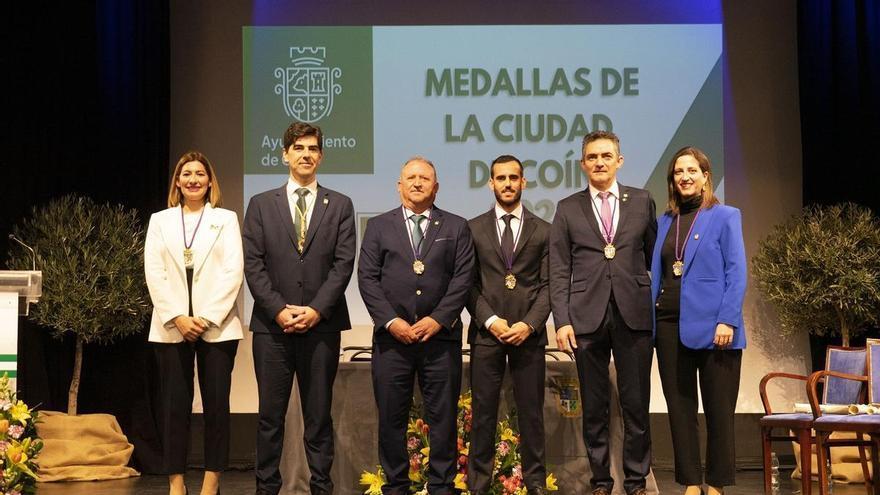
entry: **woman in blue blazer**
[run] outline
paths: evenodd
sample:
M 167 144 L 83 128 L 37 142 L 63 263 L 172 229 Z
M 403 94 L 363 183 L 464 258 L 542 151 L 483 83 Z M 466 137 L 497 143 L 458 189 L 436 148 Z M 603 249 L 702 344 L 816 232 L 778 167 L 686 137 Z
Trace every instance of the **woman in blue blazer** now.
M 739 386 L 742 350 L 746 345 L 742 309 L 746 283 L 746 264 L 740 210 L 722 205 L 713 194 L 711 164 L 705 154 L 695 147 L 684 147 L 673 156 L 667 171 L 668 197 L 667 211 L 658 221 L 658 234 L 652 257 L 652 294 L 655 304 L 655 340 L 662 386 L 667 402 L 674 453 L 676 482 L 687 487 L 685 495 L 702 495 L 703 475 L 697 426 L 698 401 L 697 394 L 698 378 L 707 424 L 707 452 L 705 480 L 711 495 L 723 493 L 723 487 L 735 483 L 734 415 Z

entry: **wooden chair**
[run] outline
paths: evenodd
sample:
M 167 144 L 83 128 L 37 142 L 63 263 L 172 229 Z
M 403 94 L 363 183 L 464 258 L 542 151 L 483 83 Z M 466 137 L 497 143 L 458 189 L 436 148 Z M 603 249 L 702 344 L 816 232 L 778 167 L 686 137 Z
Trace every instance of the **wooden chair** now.
M 771 448 L 772 442 L 782 441 L 799 443 L 800 452 L 802 495 L 810 495 L 811 491 L 812 462 L 811 447 L 815 440 L 812 433 L 814 415 L 810 413 L 773 413 L 766 389 L 771 380 L 782 378 L 804 381 L 808 385 L 809 376 L 787 373 L 773 372 L 765 375 L 760 382 L 759 388 L 765 414 L 760 420 L 762 443 L 764 479 L 764 495 L 771 495 Z M 830 345 L 826 350 L 826 371 L 854 375 L 863 375 L 866 365 L 865 348 L 849 348 Z M 822 404 L 850 404 L 859 402 L 864 396 L 862 384 L 847 380 L 832 378 L 823 389 Z M 785 433 L 774 434 L 774 430 L 780 430 Z M 865 461 L 862 469 L 867 469 Z
M 828 447 L 840 444 L 840 440 L 830 440 L 829 436 L 834 432 L 850 432 L 856 434 L 856 438 L 849 440 L 847 444 L 859 446 L 863 465 L 867 494 L 880 495 L 880 461 L 877 456 L 880 451 L 880 415 L 842 415 L 822 414 L 818 404 L 817 384 L 824 379 L 826 383 L 830 380 L 845 380 L 851 383 L 868 384 L 868 403 L 874 403 L 880 400 L 880 344 L 869 343 L 867 357 L 867 372 L 862 375 L 840 373 L 833 371 L 823 371 L 812 374 L 808 381 L 807 390 L 815 417 L 813 424 L 816 433 L 817 461 L 822 467 L 829 457 Z M 819 469 L 820 494 L 827 494 L 828 478 L 824 469 Z M 872 476 L 868 475 L 865 461 L 864 450 L 866 446 L 871 448 Z

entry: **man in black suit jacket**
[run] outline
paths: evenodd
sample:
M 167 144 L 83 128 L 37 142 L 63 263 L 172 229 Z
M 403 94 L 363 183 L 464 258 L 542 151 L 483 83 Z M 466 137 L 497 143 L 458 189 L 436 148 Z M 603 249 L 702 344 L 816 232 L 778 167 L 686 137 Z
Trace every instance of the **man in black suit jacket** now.
M 406 432 L 416 374 L 422 393 L 426 421 L 430 426 L 430 463 L 428 475 L 428 492 L 432 494 L 455 494 L 457 401 L 461 385 L 461 348 L 462 324 L 460 316 L 472 284 L 473 248 L 469 230 L 465 219 L 439 209 L 433 204 L 438 190 L 435 167 L 427 159 L 416 157 L 407 161 L 402 170 L 398 185 L 402 206 L 370 219 L 363 238 L 358 269 L 359 289 L 374 323 L 372 363 L 373 387 L 379 415 L 379 459 L 387 480 L 382 493 L 400 495 L 408 494 L 410 461 L 407 454 Z
M 488 494 L 492 479 L 499 396 L 506 365 L 510 366 L 519 427 L 521 433 L 522 477 L 530 495 L 545 493 L 546 471 L 544 464 L 545 441 L 543 415 L 545 366 L 544 349 L 547 343 L 546 324 L 550 311 L 548 279 L 548 241 L 550 225 L 527 210 L 521 203 L 522 190 L 527 186 L 521 162 L 513 156 L 501 155 L 492 162 L 489 186 L 496 198 L 496 204 L 491 210 L 469 221 L 476 255 L 475 281 L 467 307 L 471 317 L 468 338 L 471 348 L 471 376 L 473 419 L 469 452 L 468 486 L 472 493 Z
M 256 447 L 257 494 L 277 494 L 283 485 L 279 469 L 284 437 L 284 423 L 294 375 L 298 382 L 304 422 L 304 444 L 311 475 L 311 494 L 331 494 L 334 490 L 330 475 L 334 452 L 331 412 L 332 388 L 338 365 L 341 331 L 351 328 L 344 292 L 352 275 L 356 248 L 354 214 L 352 201 L 346 196 L 318 185 L 315 173 L 322 159 L 322 134 L 320 128 L 302 123 L 294 123 L 285 131 L 283 158 L 291 170 L 287 185 L 254 196 L 248 204 L 243 229 L 246 280 L 255 301 L 250 326 L 253 333 L 253 352 L 259 399 L 259 419 Z
M 594 495 L 609 495 L 614 487 L 609 466 L 609 360 L 613 352 L 624 424 L 623 468 L 625 476 L 624 489 L 630 495 L 644 493 L 651 460 L 649 421 L 650 377 L 652 358 L 652 306 L 648 271 L 657 229 L 654 201 L 646 190 L 623 186 L 616 182 L 616 171 L 623 163 L 617 136 L 610 132 L 596 131 L 584 137 L 581 166 L 589 177 L 589 188 L 559 201 L 551 230 L 550 245 L 550 281 L 551 299 L 558 347 L 576 354 L 583 408 L 583 432 L 593 475 L 591 482 Z

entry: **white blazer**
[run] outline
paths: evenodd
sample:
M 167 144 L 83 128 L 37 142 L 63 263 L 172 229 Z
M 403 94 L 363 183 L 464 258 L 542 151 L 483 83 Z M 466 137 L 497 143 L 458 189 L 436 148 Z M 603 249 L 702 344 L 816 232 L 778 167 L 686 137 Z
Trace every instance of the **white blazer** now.
M 210 322 L 209 328 L 201 335 L 205 342 L 219 342 L 243 338 L 238 301 L 243 279 L 243 263 L 242 242 L 237 216 L 233 211 L 213 207 L 207 202 L 201 224 L 192 245 L 194 259 L 192 289 L 192 301 L 194 316 L 202 317 Z M 180 206 L 154 213 L 151 217 L 146 237 L 144 257 L 146 281 L 154 308 L 150 327 L 149 342 L 178 343 L 184 340 L 173 321 L 177 316 L 188 315 L 188 291 L 183 257 L 184 239 Z

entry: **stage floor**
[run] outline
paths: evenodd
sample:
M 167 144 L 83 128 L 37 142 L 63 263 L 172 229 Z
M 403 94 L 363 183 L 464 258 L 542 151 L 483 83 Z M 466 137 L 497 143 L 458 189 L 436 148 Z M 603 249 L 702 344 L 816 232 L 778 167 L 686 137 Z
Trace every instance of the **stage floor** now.
M 151 475 L 123 480 L 95 482 L 44 483 L 39 485 L 38 494 L 47 495 L 167 495 L 167 485 L 164 477 Z M 230 471 L 223 475 L 222 490 L 223 495 L 242 495 L 254 493 L 254 483 L 252 471 Z M 760 495 L 763 490 L 763 479 L 761 471 L 742 471 L 737 474 L 738 485 L 725 490 L 726 495 Z M 675 483 L 672 471 L 655 471 L 655 475 L 661 494 L 681 495 L 682 489 Z M 783 471 L 780 495 L 799 494 L 800 480 L 789 480 L 790 471 Z M 863 485 L 849 485 L 835 484 L 833 491 L 835 495 L 857 495 L 866 493 Z M 189 471 L 186 476 L 190 495 L 197 495 L 201 480 L 201 471 Z M 818 493 L 818 487 L 814 482 L 813 493 Z M 559 495 L 569 495 L 560 490 Z

